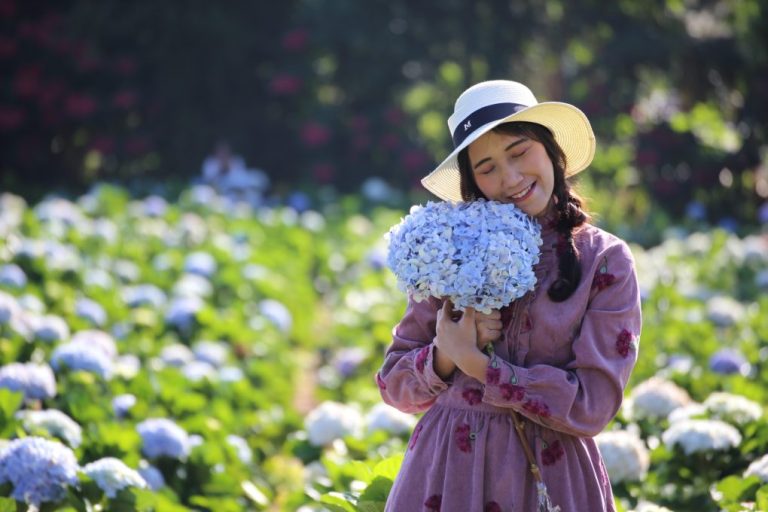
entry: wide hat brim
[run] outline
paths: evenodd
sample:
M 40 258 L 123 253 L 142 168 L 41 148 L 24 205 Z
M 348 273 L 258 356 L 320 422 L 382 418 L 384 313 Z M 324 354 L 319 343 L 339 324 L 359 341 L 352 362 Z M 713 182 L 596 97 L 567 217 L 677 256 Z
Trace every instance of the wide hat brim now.
M 596 145 L 595 137 L 589 121 L 583 112 L 573 105 L 560 102 L 541 102 L 526 108 L 504 118 L 490 122 L 477 129 L 456 147 L 451 154 L 428 175 L 421 180 L 422 186 L 445 201 L 462 202 L 460 182 L 460 174 L 457 157 L 460 151 L 484 134 L 501 124 L 511 122 L 529 122 L 543 125 L 553 133 L 555 140 L 563 151 L 566 158 L 566 177 L 572 176 L 588 167 L 594 156 Z

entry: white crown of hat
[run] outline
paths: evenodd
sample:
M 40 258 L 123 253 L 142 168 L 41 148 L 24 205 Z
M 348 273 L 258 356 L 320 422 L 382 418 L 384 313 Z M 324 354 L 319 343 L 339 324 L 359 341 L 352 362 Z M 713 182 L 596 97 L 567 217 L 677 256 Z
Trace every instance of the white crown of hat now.
M 486 106 L 503 103 L 515 103 L 526 107 L 539 104 L 534 95 L 528 87 L 518 82 L 503 80 L 492 80 L 479 83 L 465 90 L 456 100 L 453 113 L 448 119 L 448 126 L 451 134 L 455 132 L 460 123 L 476 111 Z

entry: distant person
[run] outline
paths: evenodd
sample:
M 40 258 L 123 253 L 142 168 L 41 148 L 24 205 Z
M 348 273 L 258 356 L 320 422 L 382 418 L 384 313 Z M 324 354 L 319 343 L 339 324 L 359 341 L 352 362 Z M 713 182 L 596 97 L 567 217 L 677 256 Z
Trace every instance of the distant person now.
M 247 202 L 255 206 L 262 203 L 265 191 L 269 185 L 269 179 L 263 171 L 256 169 L 248 169 L 243 158 L 239 155 L 233 153 L 230 145 L 225 141 L 221 141 L 216 144 L 213 154 L 204 159 L 202 170 L 202 178 L 204 183 L 210 185 L 223 195 L 231 199 Z

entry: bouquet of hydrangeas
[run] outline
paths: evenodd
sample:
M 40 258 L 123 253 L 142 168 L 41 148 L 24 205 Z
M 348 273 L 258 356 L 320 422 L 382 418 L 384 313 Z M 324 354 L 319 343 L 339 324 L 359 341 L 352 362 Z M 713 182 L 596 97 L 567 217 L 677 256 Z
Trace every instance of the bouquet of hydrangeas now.
M 390 229 L 387 264 L 397 278 L 399 287 L 418 302 L 430 296 L 451 300 L 455 308 L 462 311 L 471 306 L 483 313 L 506 306 L 532 289 L 537 281 L 532 267 L 539 261 L 541 239 L 539 225 L 514 205 L 491 201 L 479 200 L 466 203 L 430 202 L 425 206 L 414 206 L 405 218 Z

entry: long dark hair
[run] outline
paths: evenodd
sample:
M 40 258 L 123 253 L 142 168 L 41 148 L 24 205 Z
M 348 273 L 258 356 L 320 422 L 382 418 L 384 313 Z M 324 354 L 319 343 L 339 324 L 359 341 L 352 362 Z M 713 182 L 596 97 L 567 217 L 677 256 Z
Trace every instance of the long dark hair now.
M 553 165 L 554 173 L 554 183 L 553 194 L 558 215 L 554 221 L 559 237 L 557 249 L 559 276 L 549 288 L 547 293 L 553 302 L 562 302 L 572 295 L 581 280 L 581 267 L 578 253 L 573 240 L 573 229 L 588 221 L 590 217 L 584 210 L 584 202 L 572 188 L 570 183 L 565 179 L 566 157 L 550 131 L 542 125 L 526 122 L 513 122 L 499 125 L 492 131 L 509 135 L 520 135 L 536 141 L 543 145 Z M 467 147 L 457 155 L 461 178 L 460 183 L 462 197 L 465 202 L 482 198 L 487 199 L 477 186 L 472 170 Z

